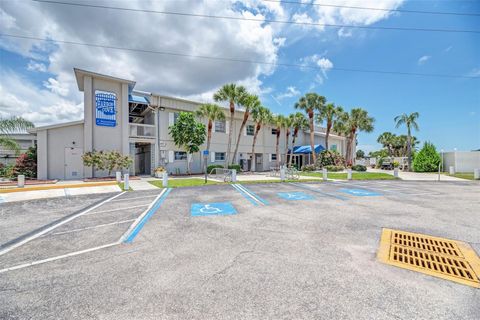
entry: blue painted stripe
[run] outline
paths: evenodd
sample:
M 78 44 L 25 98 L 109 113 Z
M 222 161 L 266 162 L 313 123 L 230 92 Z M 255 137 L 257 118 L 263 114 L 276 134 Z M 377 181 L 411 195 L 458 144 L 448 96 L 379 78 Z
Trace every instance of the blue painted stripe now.
M 254 205 L 257 206 L 258 206 L 258 203 L 244 192 L 243 190 L 234 184 L 231 184 L 232 186 L 233 187 L 245 198 Z
M 240 184 L 240 187 L 257 198 L 257 199 L 265 205 L 269 205 L 268 201 L 267 201 L 264 199 L 260 197 L 255 193 L 249 189 L 245 187 L 246 186 Z
M 315 192 L 327 196 L 336 198 L 342 200 L 348 200 L 348 198 L 341 196 L 329 193 L 323 192 L 315 188 L 309 187 L 301 184 L 293 183 L 289 183 L 291 184 L 298 187 Z
M 153 214 L 159 209 L 161 205 L 165 200 L 170 192 L 171 192 L 172 188 L 168 188 L 166 192 L 158 199 L 156 203 L 152 206 L 148 212 L 131 232 L 128 236 L 124 241 L 124 243 L 132 243 L 134 239 L 138 234 L 143 227 Z

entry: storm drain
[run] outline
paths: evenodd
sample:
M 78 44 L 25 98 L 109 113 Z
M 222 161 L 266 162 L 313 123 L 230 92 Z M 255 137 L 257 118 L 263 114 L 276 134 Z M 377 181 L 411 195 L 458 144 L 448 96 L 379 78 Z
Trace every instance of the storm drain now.
M 472 248 L 466 243 L 437 237 L 389 229 L 383 229 L 379 249 L 377 256 L 380 261 L 387 264 L 419 272 L 471 286 L 480 288 L 480 259 Z

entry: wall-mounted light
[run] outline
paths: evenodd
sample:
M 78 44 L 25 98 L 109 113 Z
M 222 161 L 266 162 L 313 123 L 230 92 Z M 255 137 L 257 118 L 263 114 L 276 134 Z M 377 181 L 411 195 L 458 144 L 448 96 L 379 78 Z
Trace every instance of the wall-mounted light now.
M 163 107 L 159 107 L 160 112 L 161 111 L 165 111 L 165 108 Z

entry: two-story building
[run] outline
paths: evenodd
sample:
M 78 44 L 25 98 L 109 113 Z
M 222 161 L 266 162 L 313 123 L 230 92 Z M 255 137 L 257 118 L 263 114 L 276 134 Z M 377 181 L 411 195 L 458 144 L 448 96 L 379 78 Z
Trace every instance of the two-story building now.
M 202 173 L 204 166 L 204 158 L 200 152 L 191 157 L 183 150 L 175 145 L 168 131 L 169 126 L 175 123 L 179 113 L 183 111 L 194 112 L 202 103 L 134 90 L 136 82 L 78 69 L 74 69 L 78 88 L 84 95 L 84 120 L 35 128 L 31 131 L 37 135 L 38 155 L 38 178 L 73 179 L 104 175 L 104 172 L 92 172 L 92 168 L 84 166 L 81 157 L 83 153 L 94 150 L 116 150 L 125 155 L 130 155 L 134 161 L 129 173 L 136 175 L 151 175 L 157 166 L 165 166 L 169 173 L 178 174 L 185 173 L 189 160 L 192 173 Z M 235 114 L 235 121 L 215 121 L 210 150 L 206 164 L 225 164 L 229 128 L 233 125 L 232 152 L 234 148 L 243 117 L 243 110 L 238 110 Z M 259 133 L 255 149 L 255 161 L 254 170 L 265 171 L 276 165 L 276 132 L 274 127 L 265 125 Z M 254 121 L 249 121 L 243 131 L 236 162 L 241 165 L 244 170 L 252 169 L 252 146 L 254 130 Z M 296 146 L 302 146 L 294 149 L 294 162 L 300 165 L 310 163 L 309 131 L 301 131 L 297 139 Z M 332 134 L 329 139 L 330 147 L 345 155 L 346 138 Z M 320 129 L 315 132 L 316 150 L 322 149 L 325 144 L 325 131 Z M 281 132 L 280 148 L 282 156 L 285 149 L 285 134 Z M 225 114 L 229 119 L 229 111 L 225 108 Z

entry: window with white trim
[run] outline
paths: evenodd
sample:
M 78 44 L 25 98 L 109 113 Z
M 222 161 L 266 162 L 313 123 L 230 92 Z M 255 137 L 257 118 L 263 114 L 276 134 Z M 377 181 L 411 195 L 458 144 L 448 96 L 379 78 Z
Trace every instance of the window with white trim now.
M 277 133 L 277 129 L 276 128 L 272 128 L 271 131 L 272 135 L 276 135 Z
M 276 161 L 277 159 L 277 154 L 271 154 L 271 161 Z
M 226 122 L 224 121 L 220 121 L 216 120 L 215 123 L 215 132 L 220 132 L 225 133 L 226 131 Z
M 174 159 L 177 160 L 187 160 L 187 153 L 184 151 L 175 151 Z
M 173 119 L 173 121 L 174 125 L 176 122 L 177 124 L 178 118 L 180 114 L 179 112 L 174 112 Z
M 247 125 L 246 128 L 246 135 L 251 136 L 255 135 L 254 134 L 255 129 L 254 125 Z
M 225 152 L 215 152 L 215 161 L 225 161 Z

